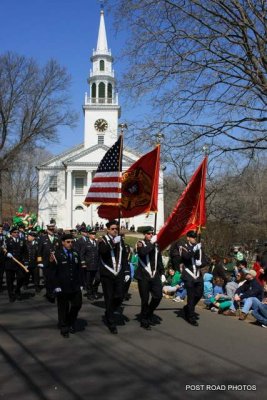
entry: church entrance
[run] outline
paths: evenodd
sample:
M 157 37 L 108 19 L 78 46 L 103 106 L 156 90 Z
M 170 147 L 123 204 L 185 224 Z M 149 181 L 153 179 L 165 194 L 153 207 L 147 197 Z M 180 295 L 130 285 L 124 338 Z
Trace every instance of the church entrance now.
M 81 225 L 82 223 L 83 222 L 87 222 L 85 221 L 86 217 L 86 211 L 84 207 L 80 205 L 76 207 L 73 212 L 73 228 L 77 227 L 75 226 L 77 225 Z

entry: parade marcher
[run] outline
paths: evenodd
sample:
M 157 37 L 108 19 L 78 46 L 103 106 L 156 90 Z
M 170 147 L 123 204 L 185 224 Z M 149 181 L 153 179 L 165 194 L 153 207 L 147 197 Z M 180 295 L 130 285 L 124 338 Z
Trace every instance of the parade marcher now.
M 50 257 L 51 253 L 55 252 L 60 246 L 60 242 L 57 235 L 55 233 L 55 228 L 56 228 L 54 223 L 47 224 L 47 230 L 46 234 L 42 235 L 38 242 L 38 257 L 37 259 L 38 263 L 38 267 L 43 268 L 45 283 L 46 292 L 45 296 L 47 300 L 53 303 L 55 302 L 55 297 L 51 287 L 51 278 L 49 262 Z
M 14 259 L 15 257 L 20 263 L 24 264 L 28 257 L 28 252 L 25 239 L 19 237 L 19 231 L 17 227 L 13 227 L 10 231 L 10 237 L 6 239 L 6 257 L 5 264 L 6 276 L 7 288 L 10 302 L 14 302 L 16 299 L 21 300 L 21 288 L 24 284 L 25 278 L 26 273 L 18 264 Z M 16 290 L 14 284 L 16 278 Z
M 96 278 L 99 267 L 98 244 L 96 240 L 96 231 L 91 228 L 88 232 L 88 236 L 80 248 L 80 252 L 81 262 L 83 268 L 85 272 L 85 286 L 87 294 L 86 295 L 88 299 L 92 301 L 98 299 L 97 292 L 98 286 L 98 282 Z
M 101 280 L 105 303 L 105 316 L 104 320 L 111 333 L 116 334 L 118 333 L 116 325 L 116 321 L 115 312 L 118 312 L 122 303 L 124 295 L 124 283 L 130 279 L 130 272 L 128 269 L 127 255 L 123 238 L 118 235 L 119 224 L 115 219 L 106 223 L 107 233 L 99 242 L 100 279 Z
M 4 291 L 3 290 L 3 284 L 4 274 L 5 268 L 4 270 L 5 260 L 4 250 L 5 246 L 5 236 L 3 231 L 3 227 L 4 226 L 0 225 L 0 292 Z
M 141 300 L 141 304 L 140 325 L 145 329 L 150 330 L 152 325 L 160 322 L 160 318 L 154 315 L 154 311 L 158 306 L 162 298 L 162 284 L 166 279 L 164 273 L 164 268 L 161 253 L 156 243 L 157 237 L 154 233 L 153 227 L 145 227 L 143 231 L 144 235 L 144 240 L 137 242 L 138 266 L 135 272 L 135 278 L 138 282 L 138 287 Z M 151 293 L 151 301 L 148 300 Z
M 51 278 L 53 291 L 56 292 L 58 312 L 58 325 L 61 335 L 66 338 L 69 337 L 69 333 L 75 333 L 75 325 L 79 311 L 82 305 L 82 272 L 80 260 L 78 253 L 72 249 L 73 245 L 73 236 L 70 234 L 63 234 L 61 238 L 62 246 L 54 251 L 56 252 L 50 254 L 49 261 L 49 265 L 51 273 Z
M 131 284 L 131 275 L 130 273 L 130 278 L 126 283 L 125 281 L 124 288 L 124 300 L 126 301 L 130 300 L 131 296 L 129 293 L 129 289 Z M 132 256 L 132 252 L 131 248 L 129 244 L 125 243 L 125 247 L 127 256 L 128 264 L 128 268 L 131 272 L 130 261 Z M 123 240 L 125 236 L 125 234 L 124 233 L 120 235 L 122 236 Z
M 29 283 L 31 277 L 33 283 L 34 283 L 35 290 L 38 294 L 40 291 L 40 276 L 39 269 L 37 266 L 38 247 L 37 236 L 37 232 L 33 231 L 29 231 L 27 237 L 26 243 L 28 251 L 27 267 L 28 267 L 29 272 L 26 276 L 25 282 L 23 283 L 27 286 Z
M 186 235 L 186 241 L 180 243 L 179 248 L 179 259 L 177 260 L 180 265 L 182 265 L 182 279 L 184 282 L 185 289 L 187 290 L 187 305 L 183 309 L 185 318 L 190 324 L 194 326 L 198 326 L 197 317 L 195 311 L 195 307 L 199 301 L 202 297 L 203 293 L 203 279 L 202 274 L 200 269 L 203 265 L 203 259 L 202 248 L 201 243 L 197 243 L 197 234 L 194 230 L 189 230 Z

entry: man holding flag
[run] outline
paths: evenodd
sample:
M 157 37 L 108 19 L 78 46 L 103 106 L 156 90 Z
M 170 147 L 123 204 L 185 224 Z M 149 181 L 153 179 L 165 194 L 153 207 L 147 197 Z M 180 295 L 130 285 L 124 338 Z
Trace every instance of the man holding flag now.
M 164 273 L 164 268 L 161 253 L 156 243 L 157 237 L 154 233 L 153 227 L 148 226 L 143 230 L 144 236 L 144 240 L 137 242 L 138 266 L 134 276 L 138 282 L 138 287 L 141 300 L 141 310 L 140 319 L 141 327 L 147 330 L 150 330 L 152 325 L 160 322 L 159 318 L 154 315 L 154 311 L 158 306 L 162 298 L 162 282 L 166 280 Z M 152 299 L 149 301 L 150 294 Z
M 195 311 L 195 307 L 202 297 L 203 293 L 203 278 L 200 269 L 202 265 L 203 256 L 201 243 L 197 243 L 197 234 L 194 230 L 189 230 L 186 235 L 186 241 L 182 242 L 178 247 L 179 251 L 178 262 L 182 269 L 182 273 L 181 277 L 184 282 L 184 286 L 187 291 L 187 305 L 183 309 L 185 318 L 190 324 L 194 326 L 198 326 L 197 317 Z

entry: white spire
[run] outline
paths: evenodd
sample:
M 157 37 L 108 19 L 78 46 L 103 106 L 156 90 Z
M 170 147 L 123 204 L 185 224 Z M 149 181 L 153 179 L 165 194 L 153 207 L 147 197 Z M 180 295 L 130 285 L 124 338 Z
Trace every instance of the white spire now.
M 104 17 L 104 12 L 103 8 L 101 8 L 100 17 L 100 22 L 98 36 L 97 47 L 96 49 L 97 53 L 108 53 L 108 47 L 106 33 Z

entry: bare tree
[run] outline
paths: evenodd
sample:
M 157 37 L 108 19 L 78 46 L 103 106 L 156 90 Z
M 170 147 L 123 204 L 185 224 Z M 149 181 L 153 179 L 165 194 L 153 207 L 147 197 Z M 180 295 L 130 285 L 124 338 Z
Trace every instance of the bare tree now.
M 164 132 L 174 159 L 188 146 L 194 144 L 197 151 L 207 142 L 215 155 L 231 152 L 239 152 L 250 157 L 257 150 L 267 149 L 266 113 L 267 93 L 267 2 L 263 0 L 139 0 L 132 1 L 122 0 L 112 0 L 112 8 L 115 12 L 118 27 L 127 27 L 129 39 L 125 46 L 125 54 L 129 59 L 129 67 L 125 74 L 123 83 L 134 101 L 145 95 L 146 103 L 153 104 L 155 113 L 151 113 L 147 122 L 142 124 L 140 132 L 143 140 L 149 139 L 151 132 L 160 130 Z
M 10 162 L 7 170 L 2 175 L 2 184 L 4 189 L 2 197 L 2 204 L 3 214 L 6 220 L 11 220 L 11 218 L 20 205 L 22 205 L 26 212 L 33 212 L 37 213 L 37 197 L 38 177 L 38 173 L 36 169 L 36 165 L 45 161 L 53 155 L 46 150 L 38 147 L 34 148 L 26 148 L 20 152 L 19 156 L 14 159 Z
M 57 128 L 60 126 L 73 126 L 76 119 L 75 113 L 70 109 L 70 105 L 68 91 L 70 84 L 70 78 L 65 69 L 60 66 L 55 60 L 49 60 L 44 67 L 40 67 L 33 59 L 29 59 L 23 56 L 8 52 L 0 56 L 0 172 L 7 170 L 10 164 L 19 154 L 25 147 L 33 147 L 43 142 L 54 141 L 57 137 Z M 2 173 L 0 173 L 0 215 L 1 213 L 2 184 L 1 181 Z

